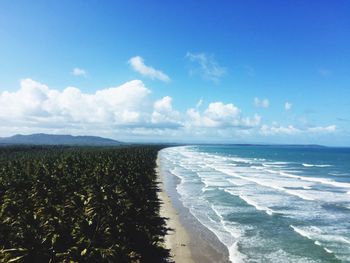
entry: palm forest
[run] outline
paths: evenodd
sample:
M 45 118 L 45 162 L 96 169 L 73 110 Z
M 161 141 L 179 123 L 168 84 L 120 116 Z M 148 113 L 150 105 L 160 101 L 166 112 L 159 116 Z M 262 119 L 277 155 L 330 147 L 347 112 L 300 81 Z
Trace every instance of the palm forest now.
M 169 258 L 169 251 L 163 246 L 164 236 L 167 231 L 165 219 L 159 215 L 160 203 L 157 195 L 158 183 L 155 169 L 157 153 L 163 146 L 92 147 L 25 146 L 0 147 L 0 262 L 166 262 Z

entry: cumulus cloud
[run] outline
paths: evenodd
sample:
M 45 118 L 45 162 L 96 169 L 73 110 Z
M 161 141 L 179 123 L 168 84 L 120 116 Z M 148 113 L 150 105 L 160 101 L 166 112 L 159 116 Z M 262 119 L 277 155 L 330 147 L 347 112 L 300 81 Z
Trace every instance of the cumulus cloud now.
M 209 104 L 207 108 L 202 112 L 192 108 L 187 111 L 188 120 L 187 121 L 187 126 L 193 127 L 212 128 L 234 128 L 244 129 L 253 127 L 260 124 L 261 116 L 256 115 L 252 118 L 245 117 L 247 118 L 242 117 L 241 110 L 237 107 L 231 103 L 225 104 L 222 102 L 214 102 Z
M 226 74 L 227 70 L 223 67 L 218 64 L 212 55 L 210 55 L 203 53 L 195 53 L 187 52 L 186 57 L 190 61 L 196 64 L 195 65 L 195 66 L 190 69 L 190 74 L 197 74 L 201 76 L 202 78 L 216 82 L 217 82 Z
M 145 65 L 144 60 L 143 58 L 139 56 L 135 56 L 135 57 L 130 58 L 128 62 L 134 70 L 144 76 L 148 77 L 152 79 L 157 79 L 165 82 L 169 82 L 171 80 L 170 79 L 166 74 L 159 70 L 154 69 L 153 67 Z
M 292 110 L 291 109 L 293 105 L 293 104 L 289 102 L 285 102 L 285 105 L 284 106 L 286 111 Z
M 175 127 L 180 126 L 180 113 L 177 111 L 173 110 L 172 103 L 172 98 L 168 96 L 166 96 L 161 99 L 157 101 L 154 103 L 153 112 L 151 118 L 151 122 L 154 124 L 163 125 L 167 127 Z
M 13 92 L 4 92 L 0 93 L 0 119 L 4 122 L 12 121 L 25 126 L 45 126 L 49 127 L 56 126 L 58 122 L 65 126 L 76 124 L 82 126 L 90 124 L 97 124 L 124 125 L 135 123 L 140 123 L 144 117 L 142 109 L 144 106 L 150 92 L 141 81 L 137 80 L 131 81 L 117 87 L 113 87 L 99 90 L 91 94 L 82 92 L 80 89 L 73 87 L 68 87 L 61 91 L 52 89 L 45 85 L 31 79 L 25 79 L 20 81 L 20 90 Z
M 87 75 L 87 74 L 86 70 L 79 68 L 75 68 L 72 70 L 72 74 L 75 76 L 81 76 L 86 77 Z
M 254 105 L 259 108 L 268 108 L 269 106 L 269 100 L 265 98 L 266 99 L 260 99 L 257 97 L 255 97 L 254 100 Z
M 248 138 L 245 136 L 328 134 L 336 133 L 338 130 L 336 125 L 296 127 L 292 125 L 284 126 L 274 123 L 270 125 L 262 124 L 262 119 L 260 115 L 248 116 L 244 115 L 241 109 L 232 103 L 225 103 L 218 101 L 204 105 L 203 100 L 199 100 L 196 106 L 182 112 L 176 110 L 173 105 L 173 99 L 168 95 L 153 101 L 150 95 L 151 91 L 141 80 L 133 80 L 118 86 L 100 89 L 92 93 L 88 93 L 76 87 L 67 87 L 61 90 L 53 89 L 42 83 L 28 78 L 20 81 L 20 86 L 18 90 L 0 92 L 0 121 L 1 125 L 0 136 L 10 135 L 16 133 L 35 133 L 40 132 L 82 134 L 91 134 L 128 139 L 136 136 L 147 137 L 157 141 L 160 135 L 164 138 L 192 139 L 203 138 L 215 140 L 222 140 L 226 138 Z
M 167 96 L 152 102 L 150 96 L 151 90 L 146 87 L 142 81 L 138 80 L 129 81 L 122 85 L 98 90 L 92 93 L 87 93 L 76 87 L 68 87 L 62 90 L 53 89 L 44 84 L 28 78 L 20 81 L 20 88 L 16 91 L 11 92 L 7 91 L 0 93 L 0 120 L 3 126 L 12 127 L 12 130 L 24 130 L 28 128 L 39 130 L 43 128 L 52 129 L 60 129 L 84 131 L 97 130 L 112 131 L 119 128 L 126 127 L 133 129 L 172 129 L 186 127 L 223 128 L 234 127 L 240 129 L 259 125 L 261 117 L 257 115 L 249 118 L 242 115 L 241 110 L 232 103 L 214 102 L 210 103 L 206 109 L 199 111 L 199 106 L 204 102 L 200 100 L 195 109 L 189 109 L 186 114 L 182 114 L 173 108 L 171 96 Z

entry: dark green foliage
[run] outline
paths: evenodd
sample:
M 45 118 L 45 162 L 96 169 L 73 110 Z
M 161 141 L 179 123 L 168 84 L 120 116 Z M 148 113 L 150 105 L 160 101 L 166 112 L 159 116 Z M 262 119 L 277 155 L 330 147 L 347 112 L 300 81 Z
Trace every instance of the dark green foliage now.
M 156 146 L 141 146 L 124 148 L 83 148 L 61 147 L 0 147 L 0 262 L 164 262 L 168 256 L 168 251 L 162 247 L 163 236 L 166 232 L 165 221 L 159 214 L 160 203 L 157 196 L 157 187 L 155 170 L 157 153 L 160 147 Z

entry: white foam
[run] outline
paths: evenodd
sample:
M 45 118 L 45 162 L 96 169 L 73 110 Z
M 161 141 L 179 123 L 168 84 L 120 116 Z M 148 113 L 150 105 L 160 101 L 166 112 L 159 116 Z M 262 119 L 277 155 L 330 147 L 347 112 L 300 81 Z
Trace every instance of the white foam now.
M 314 199 L 301 193 L 297 191 L 288 190 L 278 185 L 274 184 L 273 183 L 272 181 L 266 182 L 262 181 L 264 180 L 249 177 L 241 176 L 235 173 L 231 170 L 227 169 L 221 169 L 214 167 L 212 168 L 215 169 L 223 173 L 239 178 L 243 180 L 247 180 L 248 181 L 253 182 L 261 186 L 262 186 L 275 189 L 280 191 L 285 192 L 291 195 L 293 195 L 305 200 L 310 201 L 314 200 Z
M 311 182 L 315 182 L 328 185 L 334 186 L 342 188 L 350 188 L 350 183 L 340 182 L 328 179 L 315 177 L 307 177 L 303 176 L 295 175 L 281 171 L 265 170 L 271 173 L 279 173 L 280 175 L 288 177 L 297 179 Z
M 226 207 L 221 206 L 221 207 L 213 205 L 211 205 L 212 210 L 213 210 L 220 220 L 221 224 L 223 225 L 225 230 L 233 237 L 236 239 L 239 239 L 242 235 L 241 231 L 239 229 L 235 228 L 232 227 L 232 223 L 231 225 L 227 224 L 230 223 L 226 221 L 221 213 L 224 212 L 228 213 L 231 212 L 231 207 L 229 211 Z
M 321 246 L 321 243 L 319 241 L 315 241 L 314 243 L 319 246 Z
M 274 213 L 274 211 L 267 207 L 265 207 L 261 206 L 251 199 L 246 196 L 240 195 L 238 196 L 248 204 L 255 207 L 257 210 L 266 212 L 268 215 L 272 216 Z
M 332 252 L 331 250 L 324 247 L 322 248 L 328 253 L 333 254 L 333 250 Z
M 233 156 L 226 157 L 216 154 L 200 153 L 197 148 L 178 148 L 168 152 L 165 166 L 177 169 L 173 171 L 176 176 L 182 179 L 177 188 L 181 201 L 202 224 L 217 236 L 220 241 L 228 248 L 231 262 L 244 262 L 247 256 L 241 253 L 238 248 L 245 245 L 240 229 L 247 229 L 245 225 L 235 225 L 225 219 L 230 208 L 232 213 L 245 213 L 251 210 L 250 206 L 269 215 L 276 213 L 294 219 L 318 223 L 317 218 L 321 218 L 326 222 L 335 221 L 330 230 L 326 226 L 314 227 L 300 227 L 290 226 L 296 233 L 309 239 L 329 253 L 333 253 L 337 256 L 348 255 L 347 249 L 350 244 L 348 233 L 344 232 L 344 227 L 349 227 L 342 221 L 347 219 L 342 210 L 329 213 L 321 204 L 330 202 L 346 204 L 350 204 L 348 196 L 350 195 L 350 183 L 336 181 L 329 178 L 321 178 L 309 176 L 300 176 L 299 172 L 304 174 L 309 169 L 302 169 L 301 165 L 297 163 L 290 167 L 283 165 L 289 163 L 280 163 L 257 159 L 242 158 Z M 226 207 L 227 211 L 219 205 L 213 206 L 211 201 L 205 200 L 209 194 L 200 194 L 214 187 L 243 199 L 249 206 Z M 313 164 L 305 163 L 303 167 L 328 167 L 328 164 Z M 217 192 L 210 193 L 210 198 L 216 198 Z M 334 187 L 342 189 L 335 191 Z M 322 185 L 329 185 L 326 187 L 319 187 Z M 322 202 L 310 202 L 316 200 Z M 220 200 L 215 200 L 220 204 Z
M 319 165 L 315 164 L 311 164 L 303 163 L 302 165 L 305 167 L 317 167 L 322 168 L 326 167 L 330 167 L 333 165 L 325 164 L 321 164 Z
M 304 200 L 309 201 L 313 201 L 316 199 L 312 197 L 311 197 L 308 195 L 304 194 L 297 190 L 285 190 L 285 192 L 291 195 L 297 196 L 298 197 Z
M 216 208 L 213 204 L 212 208 L 216 215 L 220 218 L 220 222 L 226 231 L 233 237 L 235 241 L 233 242 L 225 242 L 225 241 L 222 236 L 218 236 L 219 240 L 225 244 L 228 248 L 229 252 L 229 258 L 231 262 L 236 262 L 238 263 L 245 262 L 246 256 L 239 251 L 238 245 L 238 241 L 239 239 L 242 235 L 241 231 L 235 228 L 234 228 L 225 221 L 223 217 L 219 211 L 220 209 Z
M 300 235 L 309 239 L 312 240 L 312 235 L 310 234 L 311 233 L 300 228 L 298 228 L 292 225 L 289 226 L 294 230 L 294 231 Z
M 258 170 L 264 170 L 264 167 L 260 166 L 251 166 L 251 168 Z
M 329 173 L 329 175 L 338 176 L 346 176 L 350 174 L 346 173 L 340 173 L 332 172 L 334 173 Z
M 247 257 L 239 251 L 238 245 L 238 241 L 235 241 L 232 246 L 229 247 L 229 260 L 234 263 L 241 263 L 245 262 Z
M 345 243 L 349 244 L 350 246 L 350 241 L 343 237 L 341 237 L 341 240 Z
M 350 244 L 350 241 L 345 238 L 342 236 L 331 234 L 324 233 L 320 228 L 314 226 L 304 227 L 303 229 L 299 227 L 296 227 L 292 225 L 289 226 L 297 233 L 302 236 L 314 241 L 315 244 L 320 246 L 324 249 L 329 253 L 333 253 L 334 252 L 328 249 L 328 252 L 324 245 L 322 245 L 320 241 L 327 242 L 333 242 L 340 243 L 348 245 Z
M 285 166 L 283 165 L 277 165 L 274 163 L 262 163 L 262 166 L 268 168 L 285 168 Z
M 318 246 L 319 246 L 327 252 L 327 253 L 332 254 L 333 254 L 333 250 L 332 252 L 331 250 L 327 248 L 322 246 L 322 244 L 318 241 L 317 240 L 313 243 Z
M 303 186 L 303 189 L 308 190 L 313 188 L 309 186 Z
M 238 241 L 242 234 L 240 230 L 230 225 L 225 221 L 218 208 L 212 205 L 211 204 L 211 209 L 218 218 L 219 222 L 214 220 L 207 214 L 204 216 L 198 213 L 207 213 L 211 210 L 203 210 L 199 211 L 191 207 L 189 209 L 192 215 L 203 225 L 213 233 L 214 233 L 221 243 L 227 247 L 229 251 L 229 258 L 231 262 L 244 262 L 246 256 L 240 252 L 237 245 Z

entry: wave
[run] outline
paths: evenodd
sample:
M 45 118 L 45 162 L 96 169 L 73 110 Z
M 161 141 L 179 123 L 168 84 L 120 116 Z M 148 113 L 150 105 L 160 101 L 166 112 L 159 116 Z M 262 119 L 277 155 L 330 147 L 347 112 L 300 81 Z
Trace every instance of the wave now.
M 213 205 L 209 205 L 207 210 L 197 210 L 192 207 L 188 207 L 191 214 L 206 228 L 215 235 L 222 244 L 228 249 L 229 253 L 229 258 L 231 262 L 235 262 L 240 263 L 245 261 L 246 255 L 240 252 L 238 247 L 238 243 L 239 239 L 242 235 L 241 231 L 233 226 L 229 225 L 227 221 L 225 221 L 218 208 Z M 219 222 L 212 219 L 209 213 L 211 213 L 212 211 L 217 218 L 218 218 Z
M 327 253 L 333 254 L 335 253 L 331 250 L 324 247 L 322 247 Z
M 333 254 L 333 250 L 332 252 L 331 250 L 327 248 L 322 246 L 322 244 L 318 241 L 317 240 L 313 243 L 316 245 L 322 247 L 322 249 L 324 249 L 327 253 L 332 254 Z
M 330 167 L 333 165 L 325 164 L 321 164 L 319 165 L 315 164 L 311 164 L 303 163 L 302 166 L 307 167 L 317 167 L 322 168 L 326 167 Z
M 300 228 L 296 227 L 292 225 L 289 226 L 295 231 L 293 232 L 295 232 L 302 236 L 307 238 L 308 239 L 315 242 L 314 243 L 314 244 L 321 247 L 323 249 L 328 253 L 333 254 L 333 251 L 323 246 L 317 239 L 315 241 L 315 235 L 318 235 L 318 233 L 314 233 L 309 231 L 304 230 Z M 321 230 L 315 227 L 314 227 L 319 233 L 320 231 Z
M 314 226 L 310 226 L 303 229 L 302 228 L 291 225 L 289 226 L 298 234 L 312 241 L 317 245 L 323 248 L 327 253 L 334 254 L 334 251 L 326 247 L 325 242 L 329 244 L 334 243 L 340 243 L 344 246 L 348 246 L 350 243 L 350 241 L 345 238 L 342 236 L 323 233 L 322 230 Z
M 244 158 L 233 156 L 222 156 L 220 152 L 215 154 L 200 152 L 201 148 L 179 148 L 169 153 L 166 159 L 168 169 L 176 176 L 182 179 L 176 189 L 180 196 L 180 201 L 201 224 L 217 236 L 218 240 L 226 246 L 229 251 L 230 258 L 233 262 L 250 260 L 249 245 L 247 240 L 251 241 L 246 231 L 251 227 L 255 232 L 255 227 L 266 224 L 261 222 L 251 225 L 241 224 L 236 221 L 237 213 L 250 213 L 255 209 L 254 216 L 261 217 L 261 212 L 265 213 L 275 220 L 286 218 L 295 233 L 309 239 L 315 244 L 334 256 L 341 258 L 349 256 L 350 241 L 346 232 L 348 225 L 345 221 L 348 216 L 346 209 L 333 209 L 334 204 L 340 204 L 344 207 L 349 209 L 350 182 L 343 181 L 331 176 L 328 169 L 324 169 L 319 177 L 315 177 L 314 172 L 321 172 L 317 168 L 333 166 L 327 160 L 322 164 L 314 164 L 297 162 L 281 163 L 254 158 Z M 323 205 L 330 205 L 331 214 Z M 222 191 L 229 193 L 232 197 L 223 195 Z M 319 228 L 306 225 L 311 224 L 319 226 Z M 331 168 L 333 173 L 338 173 L 336 169 Z M 311 168 L 303 169 L 302 166 Z M 216 189 L 221 191 L 210 191 Z
M 294 231 L 295 232 L 304 237 L 305 237 L 310 240 L 314 240 L 313 239 L 312 237 L 316 234 L 313 232 L 304 230 L 293 225 L 290 225 L 290 226 Z M 319 228 L 315 227 L 313 227 L 315 231 L 315 232 L 320 233 L 321 233 L 321 230 Z
M 312 187 L 310 186 L 303 186 L 303 189 L 308 190 L 312 189 Z
M 246 202 L 248 204 L 255 207 L 257 210 L 262 211 L 263 211 L 269 215 L 272 216 L 275 212 L 271 209 L 270 208 L 261 206 L 252 200 L 247 197 L 248 196 L 239 195 L 239 199 L 240 198 Z
M 225 221 L 218 208 L 217 209 L 214 205 L 210 205 L 212 209 L 219 218 L 220 222 L 224 229 L 226 231 L 233 237 L 235 241 L 231 242 L 225 242 L 224 238 L 216 233 L 215 233 L 221 242 L 228 248 L 229 252 L 229 258 L 231 262 L 238 262 L 236 263 L 244 262 L 246 258 L 246 255 L 245 255 L 239 251 L 238 245 L 238 241 L 239 239 L 242 235 L 241 231 L 238 230 L 233 228 L 228 225 L 228 222 Z
M 274 163 L 262 163 L 262 166 L 268 168 L 284 168 L 287 166 L 281 165 L 277 165 Z
M 239 175 L 227 169 L 223 169 L 217 168 L 214 166 L 212 168 L 218 171 L 228 175 L 242 179 L 248 181 L 252 182 L 261 186 L 262 186 L 275 189 L 280 191 L 288 193 L 288 194 L 296 196 L 304 200 L 311 201 L 315 200 L 314 199 L 299 192 L 291 190 L 288 190 L 283 187 L 276 185 L 275 185 L 270 182 L 264 182 L 261 180 L 253 178 L 242 176 Z
M 346 176 L 350 174 L 346 173 L 340 173 L 332 172 L 334 173 L 329 173 L 329 175 L 338 176 Z
M 309 177 L 297 175 L 295 175 L 281 171 L 266 170 L 267 172 L 277 174 L 288 177 L 311 182 L 315 182 L 323 184 L 330 185 L 337 187 L 344 188 L 350 188 L 350 183 L 334 181 L 334 180 L 322 178 L 314 177 Z

